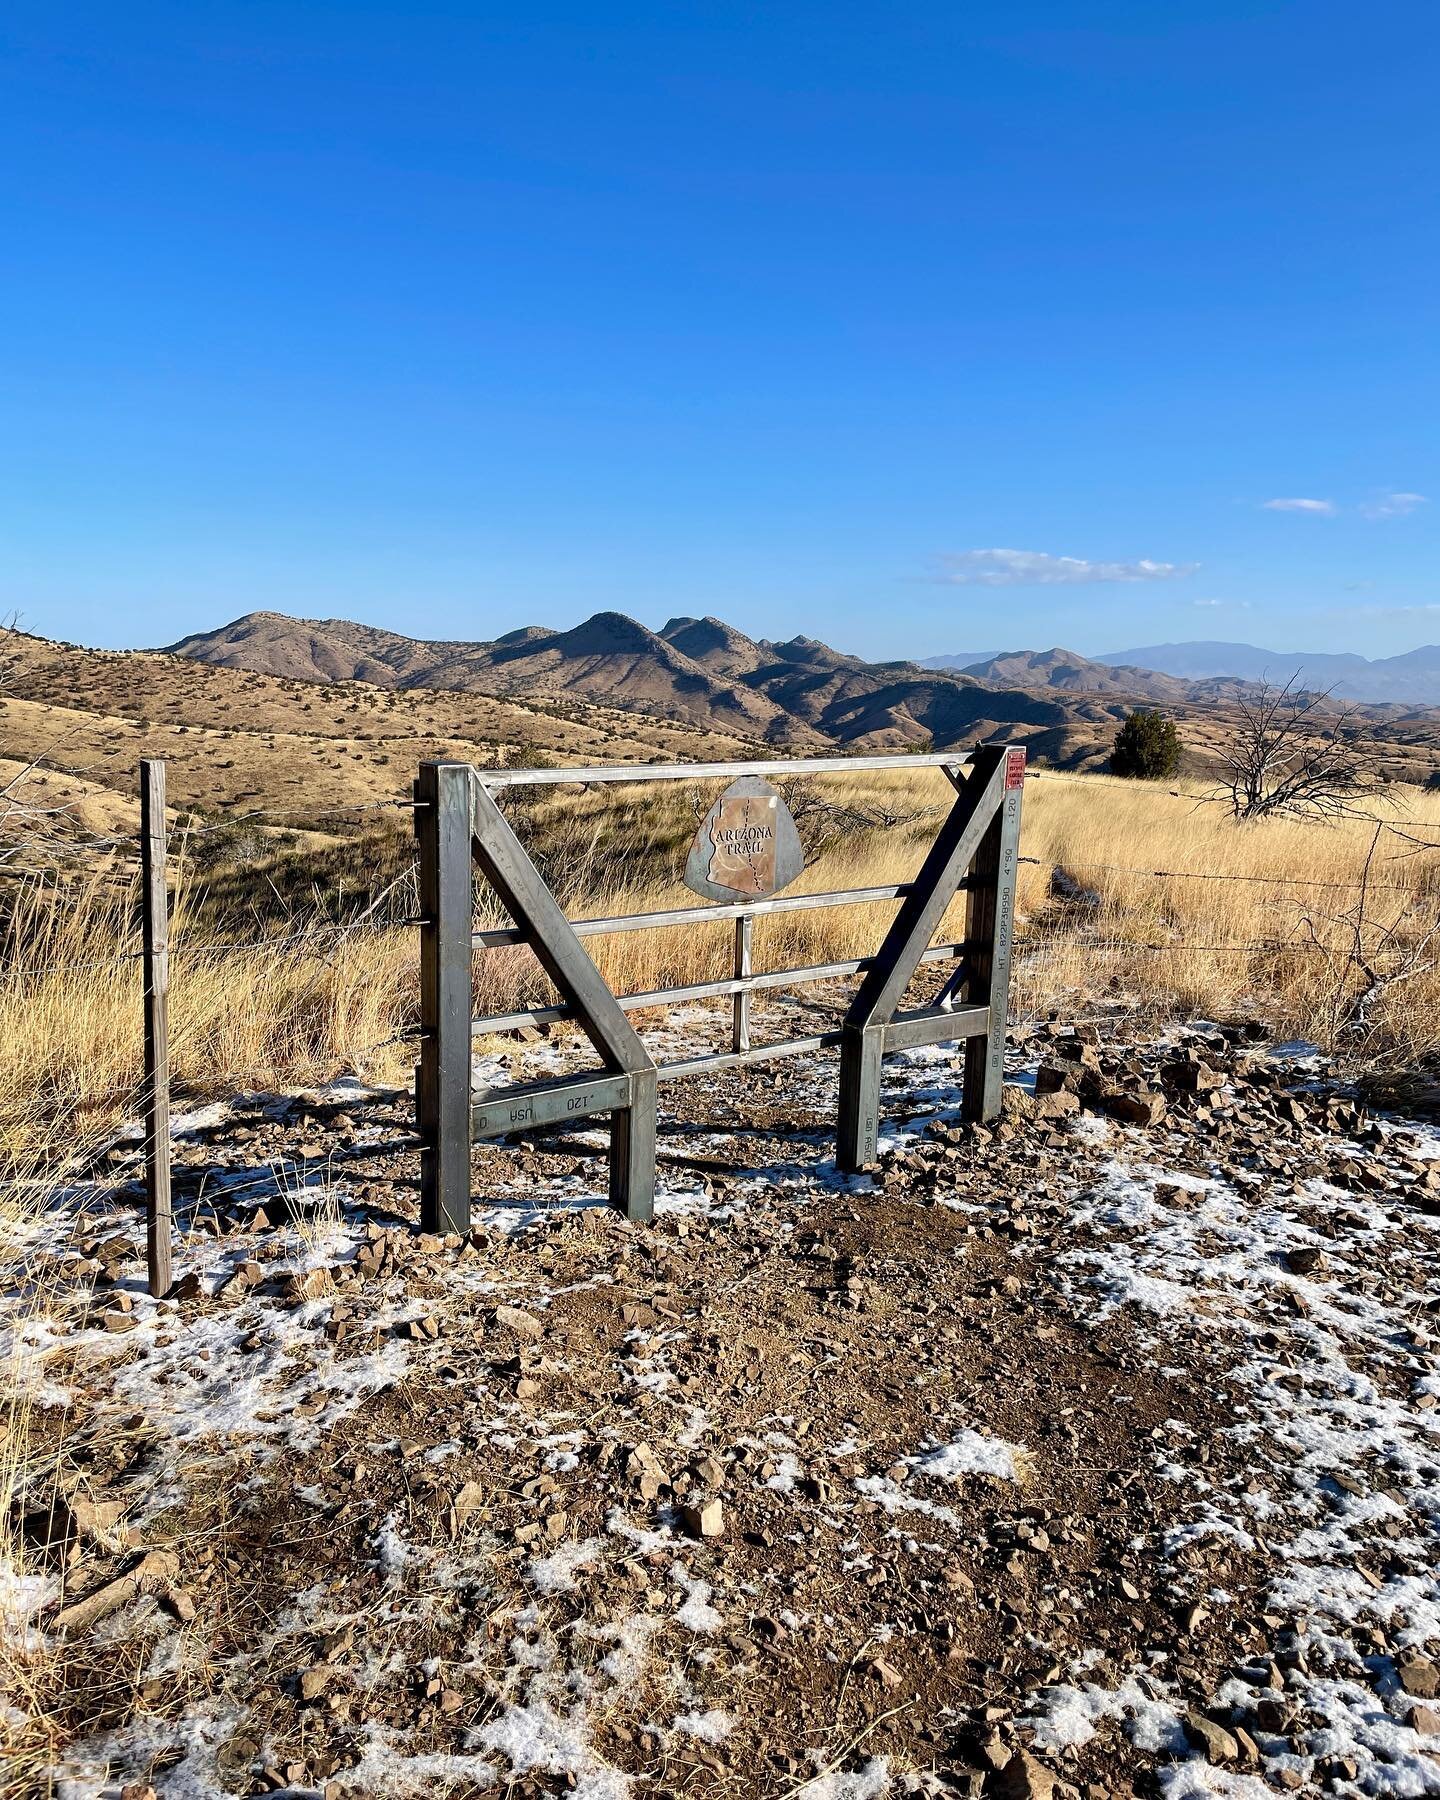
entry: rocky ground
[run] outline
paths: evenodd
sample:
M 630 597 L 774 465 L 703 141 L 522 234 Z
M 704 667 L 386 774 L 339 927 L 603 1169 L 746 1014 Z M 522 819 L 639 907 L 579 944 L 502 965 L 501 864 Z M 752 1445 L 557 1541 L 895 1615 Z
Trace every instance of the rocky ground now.
M 1365 1112 L 1312 1056 L 1209 1027 L 1130 1047 L 1048 1025 L 1018 1044 L 1004 1122 L 989 1130 L 957 1123 L 956 1059 L 947 1049 L 890 1059 L 882 1171 L 848 1180 L 834 1170 L 832 1063 L 665 1087 L 658 1222 L 631 1227 L 598 1205 L 599 1134 L 475 1152 L 476 1227 L 464 1241 L 414 1233 L 415 1157 L 369 1148 L 409 1127 L 401 1097 L 343 1088 L 321 1096 L 255 1097 L 183 1121 L 177 1150 L 184 1235 L 173 1299 L 144 1295 L 143 1230 L 123 1160 L 36 1227 L 10 1300 L 30 1413 L 25 1565 L 3 1587 L 12 1666 L 24 1673 L 5 1715 L 24 1790 L 65 1796 L 408 1795 L 756 1796 L 848 1800 L 894 1795 L 1440 1795 L 1440 1134 Z

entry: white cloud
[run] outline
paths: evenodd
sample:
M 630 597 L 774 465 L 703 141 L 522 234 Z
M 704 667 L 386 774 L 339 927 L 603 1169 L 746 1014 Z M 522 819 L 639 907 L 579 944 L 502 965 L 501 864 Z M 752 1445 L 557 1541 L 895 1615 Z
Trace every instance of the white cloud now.
M 1285 512 L 1294 512 L 1326 516 L 1333 515 L 1337 509 L 1331 500 L 1299 497 L 1269 499 L 1262 503 L 1263 509 Z
M 1007 586 L 1152 581 L 1189 575 L 1200 565 L 1164 563 L 1147 559 L 1101 562 L 1040 552 L 990 547 L 942 556 L 936 581 L 957 585 Z
M 1412 492 L 1394 492 L 1362 505 L 1360 511 L 1366 519 L 1377 520 L 1405 517 L 1413 513 L 1419 507 L 1427 503 L 1427 496 Z
M 1251 603 L 1247 601 L 1237 601 L 1214 598 L 1203 598 L 1194 600 L 1191 604 L 1198 608 L 1220 608 L 1244 610 L 1250 610 Z

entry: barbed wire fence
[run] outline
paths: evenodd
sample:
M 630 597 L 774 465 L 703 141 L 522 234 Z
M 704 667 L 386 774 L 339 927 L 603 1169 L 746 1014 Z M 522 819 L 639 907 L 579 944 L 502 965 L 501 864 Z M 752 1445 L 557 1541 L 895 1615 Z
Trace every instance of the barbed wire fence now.
M 1066 856 L 1044 857 L 1021 855 L 1019 863 L 1068 875 L 1076 871 L 1117 875 L 1137 880 L 1173 881 L 1260 886 L 1282 890 L 1404 894 L 1412 900 L 1422 897 L 1412 883 L 1377 881 L 1364 870 L 1348 880 L 1170 868 Z M 367 929 L 379 935 L 418 922 L 412 917 L 381 917 L 384 902 L 414 876 L 411 865 L 384 885 L 360 913 L 339 922 L 311 921 L 294 930 L 235 939 L 196 936 L 168 946 L 171 960 L 200 959 L 342 943 Z M 1296 939 L 1274 937 L 1222 943 L 1163 942 L 1106 933 L 1090 939 L 1095 949 L 1153 954 L 1268 954 L 1279 950 L 1326 955 L 1326 947 Z M 0 949 L 0 974 L 24 980 L 96 972 L 142 961 L 145 950 L 134 948 L 81 959 L 25 962 L 6 949 Z M 1440 849 L 1440 835 L 1432 841 L 1415 839 L 1415 826 L 1380 822 L 1378 829 L 1408 843 L 1398 860 Z M 327 810 L 326 816 L 413 812 L 414 802 L 396 799 Z M 182 859 L 189 842 L 210 832 L 229 832 L 232 820 L 197 828 L 182 822 L 174 832 Z M 278 831 L 304 830 L 293 821 L 255 810 L 240 817 Z M 136 846 L 138 833 L 130 832 L 91 839 L 97 847 Z M 33 881 L 56 870 L 42 865 L 0 870 L 4 874 Z M 1017 934 L 1016 946 L 1043 944 L 1052 940 L 1052 933 Z M 1061 777 L 1047 771 L 1034 773 L 1044 779 L 1084 781 L 1083 777 Z M 290 925 L 294 915 L 288 912 L 276 922 Z
M 1440 921 L 1421 921 L 1411 939 L 1401 942 L 1400 926 L 1410 908 L 1388 922 L 1374 919 L 1369 909 L 1376 894 L 1403 895 L 1412 908 L 1431 898 L 1419 883 L 1378 879 L 1375 868 L 1387 860 L 1412 866 L 1414 858 L 1440 852 L 1440 827 L 1378 820 L 1361 868 L 1349 879 L 1123 864 L 1080 856 L 1021 856 L 1020 863 L 1066 878 L 1090 873 L 1137 882 L 1231 884 L 1315 897 L 1284 933 L 1238 941 L 1163 940 L 1100 930 L 1078 934 L 1087 956 L 1316 958 L 1337 996 L 1350 984 L 1360 984 L 1344 1016 L 1336 1001 L 1336 1034 L 1365 1028 L 1385 990 L 1429 970 Z M 359 913 L 340 921 L 311 920 L 295 927 L 293 910 L 277 917 L 277 930 L 230 938 L 188 933 L 165 949 L 166 963 L 182 968 L 235 956 L 261 956 L 305 949 L 330 966 L 362 935 L 383 936 L 420 922 L 409 913 L 391 917 L 385 906 L 414 876 L 411 862 L 373 893 Z M 414 811 L 414 801 L 396 798 L 305 811 L 303 821 L 255 807 L 217 821 L 180 807 L 171 834 L 181 863 L 194 843 L 247 826 L 293 837 L 314 829 L 321 818 L 361 824 L 383 815 L 402 820 Z M 145 947 L 118 949 L 102 956 L 25 961 L 12 942 L 0 947 L 0 977 L 25 988 L 54 978 L 97 974 L 146 963 Z M 1057 928 L 1022 931 L 1014 938 L 1017 951 L 1037 957 L 1075 941 L 1073 893 L 1057 895 Z M 92 857 L 123 850 L 134 857 L 140 833 L 131 832 L 86 833 L 70 842 L 84 846 Z M 86 1104 L 153 1102 L 155 1097 L 147 1083 L 128 1083 L 111 1090 L 86 1089 Z M 404 1027 L 349 1050 L 355 1063 L 418 1035 Z M 0 874 L 37 883 L 47 872 L 47 866 L 17 867 L 7 862 Z M 1318 911 L 1318 896 L 1352 895 L 1351 903 L 1329 912 Z M 1032 779 L 1088 784 L 1088 778 L 1029 770 Z M 1386 840 L 1397 846 L 1387 859 L 1380 850 Z M 71 865 L 56 865 L 49 872 L 69 875 Z M 1092 895 L 1098 910 L 1104 896 Z

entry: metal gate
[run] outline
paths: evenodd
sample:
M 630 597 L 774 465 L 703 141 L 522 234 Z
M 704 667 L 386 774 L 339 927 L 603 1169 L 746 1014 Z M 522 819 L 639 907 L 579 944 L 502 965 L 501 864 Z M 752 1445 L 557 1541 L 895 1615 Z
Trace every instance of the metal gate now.
M 882 1064 L 885 1051 L 964 1039 L 963 1115 L 977 1121 L 999 1113 L 1025 754 L 1023 748 L 992 744 L 968 753 L 582 768 L 482 770 L 465 763 L 424 762 L 415 785 L 421 912 L 421 1040 L 416 1118 L 422 1140 L 422 1224 L 433 1232 L 465 1231 L 470 1221 L 470 1146 L 478 1140 L 609 1115 L 609 1202 L 631 1219 L 647 1221 L 653 1213 L 658 1082 L 839 1047 L 841 1054 L 837 1162 L 851 1173 L 874 1165 L 877 1155 Z M 914 881 L 891 886 L 759 899 L 577 921 L 568 920 L 501 811 L 496 795 L 519 786 L 687 781 L 919 768 L 943 769 L 958 793 Z M 719 922 L 735 923 L 734 976 L 645 993 L 615 995 L 581 941 L 602 934 Z M 755 975 L 750 968 L 751 922 L 766 913 L 897 900 L 896 915 L 873 956 Z M 599 1070 L 472 1094 L 471 1047 L 475 1037 L 562 1019 L 578 1022 L 601 1059 Z M 818 1035 L 755 1046 L 749 1042 L 749 995 L 856 975 L 863 977 L 840 1026 Z M 626 1015 L 681 1000 L 728 996 L 733 1007 L 732 1050 L 657 1064 Z M 502 1015 L 473 1017 L 472 952 L 516 943 L 529 946 L 561 994 L 561 1004 Z M 908 985 L 920 965 L 946 960 L 958 965 L 937 1002 L 916 1010 L 899 1010 Z M 511 916 L 512 926 L 475 930 L 472 873 L 478 865 Z M 968 896 L 965 935 L 959 942 L 931 944 L 951 901 L 962 888 Z

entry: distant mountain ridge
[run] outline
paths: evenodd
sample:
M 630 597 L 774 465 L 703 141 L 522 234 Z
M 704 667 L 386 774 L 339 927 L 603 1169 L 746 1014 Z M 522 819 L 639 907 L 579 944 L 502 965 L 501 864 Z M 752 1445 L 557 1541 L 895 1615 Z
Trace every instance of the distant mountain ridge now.
M 193 634 L 168 647 L 170 655 L 307 682 L 358 681 L 391 688 L 432 688 L 555 703 L 592 702 L 719 730 L 799 751 L 840 743 L 881 750 L 1015 737 L 1055 760 L 1103 755 L 1126 708 L 1107 693 L 1049 691 L 1045 682 L 994 682 L 903 662 L 870 663 L 802 635 L 782 643 L 753 639 L 716 617 L 672 617 L 658 633 L 619 612 L 602 612 L 563 632 L 530 625 L 487 641 L 429 641 L 350 621 L 296 619 L 274 612 L 252 612 L 214 631 Z M 1104 683 L 1118 690 L 1119 679 L 1106 669 Z
M 1045 651 L 1020 650 L 1000 653 L 953 670 L 945 660 L 946 672 L 996 686 L 1069 693 L 1111 694 L 1169 704 L 1200 703 L 1232 696 L 1246 684 L 1232 677 L 1192 678 L 1178 677 L 1136 664 L 1101 662 L 1059 646 Z
M 1243 644 L 1197 643 L 1157 646 L 1099 657 L 1099 662 L 1144 659 L 1150 667 L 1191 677 L 1223 671 L 1251 681 L 1265 680 L 1280 684 L 1293 679 L 1305 687 L 1329 690 L 1338 698 L 1367 703 L 1440 705 L 1440 645 L 1426 645 L 1389 657 L 1370 659 L 1355 653 L 1281 652 Z
M 1138 671 L 1187 683 L 1235 682 L 1283 684 L 1293 679 L 1304 687 L 1332 691 L 1336 697 L 1371 704 L 1440 705 L 1440 646 L 1427 645 L 1389 658 L 1370 659 L 1355 653 L 1277 651 L 1249 644 L 1214 641 L 1191 641 L 1138 647 L 1077 659 L 1093 671 L 1105 668 L 1124 670 L 1126 691 L 1137 692 L 1132 673 Z M 990 679 L 992 670 L 1048 653 L 1021 651 L 963 660 L 958 656 L 929 657 L 921 666 Z M 1090 691 L 1111 691 L 1099 674 L 1093 676 Z M 1152 683 L 1153 698 L 1168 697 Z
M 529 624 L 489 640 L 424 640 L 343 619 L 308 620 L 259 611 L 171 646 L 172 655 L 303 683 L 359 683 L 399 690 L 423 689 L 545 706 L 561 717 L 580 720 L 587 707 L 609 708 L 802 756 L 844 747 L 874 751 L 961 746 L 1002 739 L 1025 744 L 1032 754 L 1064 767 L 1103 767 L 1119 724 L 1135 704 L 1162 704 L 1180 723 L 1187 743 L 1202 757 L 1233 728 L 1233 704 L 1249 684 L 1244 676 L 1191 673 L 1236 660 L 1228 647 L 1168 647 L 1195 653 L 1176 675 L 1139 664 L 1151 652 L 1118 652 L 1097 660 L 1060 647 L 999 653 L 960 670 L 927 668 L 915 662 L 871 663 L 804 635 L 780 642 L 752 638 L 717 617 L 676 616 L 657 631 L 612 610 L 562 631 Z M 1376 732 L 1436 730 L 1423 705 L 1392 692 L 1371 717 Z M 1282 679 L 1268 652 L 1248 647 L 1261 668 Z M 1423 669 L 1426 652 L 1392 660 Z

